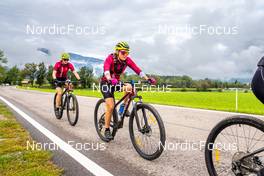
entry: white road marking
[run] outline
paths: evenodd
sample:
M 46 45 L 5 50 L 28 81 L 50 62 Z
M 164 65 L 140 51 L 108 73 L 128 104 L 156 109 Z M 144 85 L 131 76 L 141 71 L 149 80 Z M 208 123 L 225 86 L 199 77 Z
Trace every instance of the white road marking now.
M 0 96 L 0 99 L 4 102 L 19 114 L 26 120 L 43 134 L 47 137 L 58 146 L 62 150 L 74 159 L 84 167 L 90 172 L 96 176 L 113 176 L 113 175 L 97 164 L 78 151 L 73 148 L 72 146 L 65 142 L 57 136 L 50 131 L 44 127 L 39 123 L 33 119 L 14 105 L 8 101 L 4 98 Z

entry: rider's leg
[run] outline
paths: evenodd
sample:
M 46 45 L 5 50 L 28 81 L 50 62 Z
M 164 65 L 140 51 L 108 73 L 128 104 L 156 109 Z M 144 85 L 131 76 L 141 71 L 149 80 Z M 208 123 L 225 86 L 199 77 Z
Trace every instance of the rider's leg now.
M 106 105 L 105 120 L 105 128 L 109 128 L 110 126 L 111 117 L 114 109 L 114 98 L 106 98 L 105 101 Z
M 123 87 L 124 95 L 128 95 L 127 94 L 132 92 L 132 85 L 127 83 L 127 85 L 126 83 Z M 124 104 L 127 105 L 129 98 L 130 97 L 126 97 L 124 100 Z
M 126 84 L 123 86 L 124 96 L 125 96 L 130 93 L 132 92 L 132 85 L 130 84 Z M 129 96 L 127 96 L 124 100 L 124 102 L 122 106 L 125 106 L 125 108 L 128 104 Z M 129 110 L 126 110 L 125 115 L 125 116 L 129 117 L 127 116 L 130 116 L 130 114 Z
M 56 91 L 57 95 L 56 100 L 56 106 L 57 108 L 61 106 L 61 102 L 62 92 L 63 92 L 61 87 L 56 87 Z

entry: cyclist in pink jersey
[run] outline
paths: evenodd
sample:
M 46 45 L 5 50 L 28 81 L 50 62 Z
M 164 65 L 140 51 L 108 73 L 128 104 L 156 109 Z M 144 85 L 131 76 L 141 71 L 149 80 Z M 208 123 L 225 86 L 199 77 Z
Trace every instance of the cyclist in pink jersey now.
M 101 91 L 105 100 L 106 105 L 105 122 L 105 136 L 109 141 L 113 139 L 113 137 L 110 131 L 110 123 L 112 114 L 114 107 L 114 92 L 116 91 L 120 91 L 121 86 L 116 86 L 120 80 L 120 75 L 124 72 L 128 65 L 135 73 L 149 82 L 149 83 L 154 84 L 156 83 L 155 79 L 151 78 L 148 77 L 134 62 L 128 55 L 129 53 L 129 47 L 127 43 L 125 42 L 119 42 L 115 47 L 115 53 L 110 54 L 106 59 L 104 63 L 104 73 L 101 79 Z M 131 92 L 132 88 L 131 84 L 126 83 L 122 88 L 125 94 Z M 128 102 L 128 99 L 125 99 L 123 104 L 121 106 L 125 107 Z M 127 112 L 126 116 L 129 116 L 129 112 Z
M 55 112 L 56 114 L 59 113 L 59 109 L 61 105 L 61 97 L 63 92 L 62 87 L 66 84 L 59 82 L 61 81 L 65 81 L 68 79 L 67 76 L 69 70 L 71 70 L 77 79 L 80 80 L 80 77 L 78 73 L 76 72 L 74 67 L 72 63 L 69 62 L 70 56 L 68 53 L 62 53 L 61 58 L 61 60 L 59 61 L 54 65 L 52 77 L 53 77 L 56 87 L 56 91 L 57 95 L 56 100 L 56 110 Z

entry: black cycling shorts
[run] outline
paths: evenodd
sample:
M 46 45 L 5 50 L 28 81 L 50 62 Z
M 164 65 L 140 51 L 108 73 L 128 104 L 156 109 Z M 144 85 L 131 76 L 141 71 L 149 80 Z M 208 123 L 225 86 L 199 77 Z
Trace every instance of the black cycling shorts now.
M 62 88 L 65 84 L 65 82 L 61 83 L 62 82 L 59 82 L 55 84 L 56 88 L 58 87 Z M 66 78 L 57 78 L 58 81 L 66 81 L 68 79 Z
M 104 99 L 109 98 L 114 98 L 114 92 L 116 91 L 120 91 L 122 90 L 120 85 L 114 86 L 104 81 L 102 81 L 100 85 L 100 89 L 102 94 L 104 98 Z

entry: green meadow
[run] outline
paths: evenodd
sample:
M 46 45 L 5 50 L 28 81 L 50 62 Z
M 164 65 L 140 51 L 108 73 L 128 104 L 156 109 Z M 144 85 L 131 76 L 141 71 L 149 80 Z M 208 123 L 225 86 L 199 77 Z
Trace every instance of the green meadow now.
M 206 109 L 215 110 L 246 113 L 253 114 L 257 114 L 264 115 L 264 105 L 255 97 L 253 93 L 249 91 L 246 93 L 242 91 L 238 92 L 238 110 L 236 111 L 236 91 L 212 92 L 198 92 L 194 91 L 192 92 L 138 92 L 138 94 L 143 96 L 143 101 L 146 102 L 156 104 L 168 105 L 186 107 Z M 77 89 L 73 91 L 76 95 L 92 97 L 102 97 L 101 93 L 96 90 L 95 91 L 86 89 Z M 55 90 L 51 89 L 34 88 L 28 87 L 30 88 L 18 87 L 23 89 L 34 90 L 48 92 L 55 92 Z M 115 95 L 118 100 L 123 94 L 121 93 L 116 93 Z

